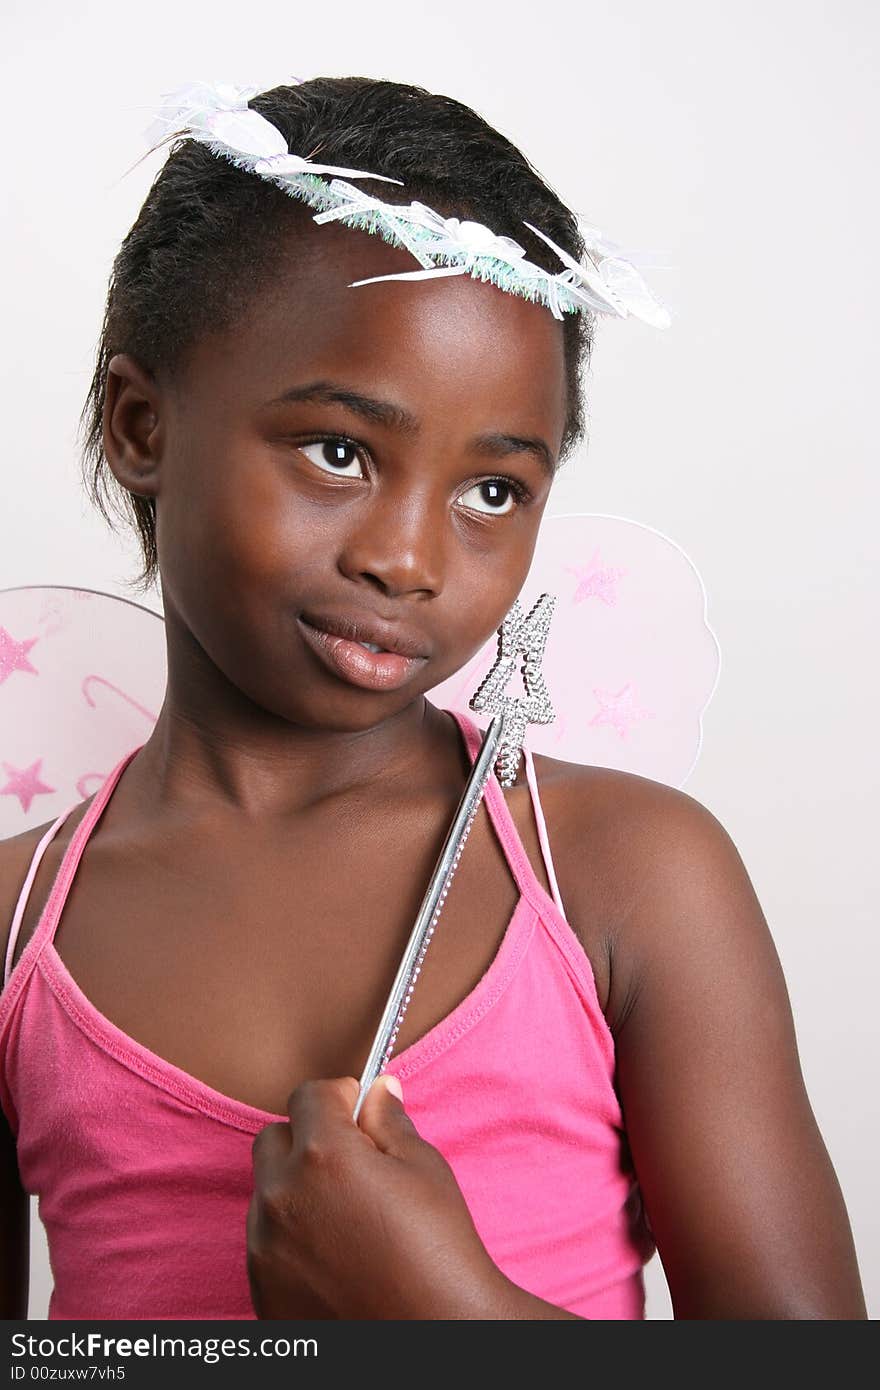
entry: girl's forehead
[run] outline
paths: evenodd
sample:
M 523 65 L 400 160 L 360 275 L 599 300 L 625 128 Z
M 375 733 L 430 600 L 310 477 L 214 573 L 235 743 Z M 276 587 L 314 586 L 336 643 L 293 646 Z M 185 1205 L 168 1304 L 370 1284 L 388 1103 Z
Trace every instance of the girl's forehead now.
M 236 324 L 224 333 L 207 335 L 194 345 L 187 372 L 189 388 L 239 401 L 243 407 L 258 408 L 299 384 L 323 380 L 339 381 L 368 394 L 390 395 L 418 414 L 452 410 L 504 410 L 506 416 L 539 417 L 543 430 L 562 435 L 567 399 L 566 369 L 562 326 L 547 309 L 463 274 L 429 280 L 391 281 L 352 287 L 352 280 L 414 268 L 411 255 L 374 237 L 347 228 L 327 226 L 310 229 L 312 234 L 286 248 Z

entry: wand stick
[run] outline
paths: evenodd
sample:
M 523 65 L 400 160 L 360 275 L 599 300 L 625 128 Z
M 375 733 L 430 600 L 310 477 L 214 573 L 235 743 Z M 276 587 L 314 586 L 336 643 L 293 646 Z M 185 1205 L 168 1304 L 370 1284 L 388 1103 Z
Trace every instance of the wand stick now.
M 487 730 L 431 878 L 389 996 L 363 1072 L 353 1118 L 357 1119 L 367 1091 L 388 1062 L 426 952 L 497 754 L 497 747 L 503 733 L 503 713 L 496 716 Z
M 356 1122 L 367 1092 L 389 1060 L 428 947 L 494 763 L 499 761 L 502 787 L 514 784 L 527 724 L 550 723 L 555 716 L 540 668 L 555 599 L 545 592 L 525 617 L 517 600 L 499 630 L 499 650 L 495 663 L 469 702 L 471 708 L 495 714 L 485 734 L 445 840 L 405 950 L 362 1073 L 353 1117 Z M 527 699 L 503 693 L 519 654 L 525 655 L 522 670 Z

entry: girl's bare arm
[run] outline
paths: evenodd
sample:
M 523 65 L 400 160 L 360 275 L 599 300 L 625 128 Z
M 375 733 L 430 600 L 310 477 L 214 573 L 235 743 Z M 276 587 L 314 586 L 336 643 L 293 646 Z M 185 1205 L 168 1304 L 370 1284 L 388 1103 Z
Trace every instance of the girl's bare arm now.
M 706 808 L 685 793 L 638 778 L 641 812 L 626 840 L 632 896 L 614 939 L 613 962 L 618 1089 L 635 1166 L 678 1319 L 863 1319 L 867 1317 L 850 1225 L 842 1194 L 805 1090 L 787 988 L 771 934 L 743 862 L 728 833 Z M 833 999 L 832 1006 L 843 1011 L 846 1001 Z
M 15 1140 L 3 1111 L 0 1108 L 0 1318 L 23 1319 L 27 1317 L 29 1286 L 29 1234 L 30 1216 L 29 1199 L 20 1182 Z M 39 831 L 0 841 L 0 984 L 14 908 L 33 848 L 31 841 L 44 831 L 42 826 Z
M 29 1281 L 29 1200 L 21 1185 L 18 1170 L 15 1142 L 6 1119 L 0 1110 L 0 1319 L 23 1319 L 27 1317 Z

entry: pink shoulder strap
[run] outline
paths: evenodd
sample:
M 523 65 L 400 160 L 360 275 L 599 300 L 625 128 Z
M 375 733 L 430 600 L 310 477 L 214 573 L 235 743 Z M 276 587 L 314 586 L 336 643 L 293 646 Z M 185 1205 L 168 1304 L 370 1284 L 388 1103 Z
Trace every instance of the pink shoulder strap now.
M 512 817 L 503 791 L 494 771 L 487 781 L 483 798 L 518 887 L 525 896 L 533 899 L 535 886 L 546 897 L 529 860 Z M 549 881 L 554 890 L 554 903 L 562 911 L 555 874 L 549 855 L 549 845 L 544 818 L 537 795 L 537 782 L 530 780 L 529 784 L 538 825 L 539 839 L 547 868 Z M 484 733 L 463 711 L 453 709 L 448 712 L 454 716 L 464 735 L 472 763 L 477 756 Z
M 46 849 L 60 827 L 74 808 L 73 804 L 59 815 L 40 840 L 32 856 L 29 868 L 16 904 L 8 940 L 3 978 L 3 988 L 7 984 L 11 970 L 14 953 L 25 909 L 33 882 Z
M 33 963 L 44 941 L 52 937 L 72 880 L 90 834 L 101 815 L 122 772 L 143 745 L 139 745 L 123 756 L 108 775 L 76 828 L 66 849 L 37 931 L 32 936 L 24 950 L 16 968 L 22 967 L 26 957 Z M 46 848 L 62 823 L 81 801 L 77 801 L 59 816 L 43 837 L 36 849 L 16 907 L 7 948 L 3 980 L 4 990 L 12 974 L 11 965 L 28 896 L 41 859 Z
M 540 845 L 554 902 L 564 918 L 565 914 L 551 853 L 547 828 L 539 793 L 532 752 L 527 748 L 523 749 L 527 780 L 531 795 Z

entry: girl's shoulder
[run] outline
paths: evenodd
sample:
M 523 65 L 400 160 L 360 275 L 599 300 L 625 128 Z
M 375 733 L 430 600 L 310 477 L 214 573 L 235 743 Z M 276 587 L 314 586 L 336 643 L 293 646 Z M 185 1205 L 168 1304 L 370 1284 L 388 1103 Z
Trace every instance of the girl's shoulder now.
M 646 909 L 645 896 L 670 896 L 672 886 L 698 875 L 721 857 L 739 859 L 728 834 L 706 806 L 681 789 L 641 775 L 614 768 L 573 763 L 535 753 L 534 764 L 543 813 L 566 918 L 593 962 L 600 961 L 604 987 L 600 995 L 604 1013 L 613 1033 L 626 1016 L 648 959 L 667 948 L 656 939 L 661 929 L 659 913 Z
M 536 753 L 533 758 L 542 803 L 548 823 L 552 820 L 558 838 L 576 851 L 583 850 L 585 837 L 611 834 L 626 837 L 632 846 L 637 838 L 677 818 L 714 818 L 705 806 L 683 790 L 645 776 L 611 767 L 569 762 Z

